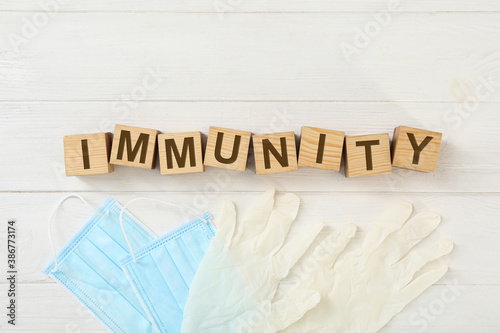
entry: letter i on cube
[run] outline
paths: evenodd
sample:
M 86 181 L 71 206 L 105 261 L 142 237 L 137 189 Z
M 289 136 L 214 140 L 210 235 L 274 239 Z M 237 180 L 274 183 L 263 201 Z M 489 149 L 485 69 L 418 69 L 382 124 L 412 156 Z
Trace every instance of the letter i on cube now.
M 97 133 L 93 134 L 71 135 L 63 137 L 66 176 L 95 175 L 100 174 L 107 174 L 114 171 L 113 165 L 109 163 L 110 150 L 111 144 L 111 133 Z

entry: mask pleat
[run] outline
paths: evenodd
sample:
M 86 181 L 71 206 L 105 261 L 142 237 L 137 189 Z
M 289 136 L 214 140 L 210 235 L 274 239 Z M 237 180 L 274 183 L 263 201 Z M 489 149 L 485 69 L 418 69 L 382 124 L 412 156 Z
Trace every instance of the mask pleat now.
M 139 312 L 145 317 L 146 315 L 139 301 L 127 280 L 124 277 L 123 271 L 120 266 L 116 263 L 117 260 L 108 256 L 89 239 L 84 239 L 75 251 L 80 257 L 85 258 L 87 264 L 98 274 L 105 280 L 118 292 Z M 105 243 L 109 245 L 112 243 L 106 238 L 109 241 L 105 241 L 102 238 L 98 244 L 103 244 Z M 87 256 L 86 253 L 92 253 L 92 256 Z
M 75 251 L 69 255 L 61 266 L 61 271 L 57 271 L 54 275 L 58 277 L 62 282 L 75 289 L 73 292 L 82 298 L 87 300 L 89 306 L 106 317 L 112 323 L 111 326 L 115 326 L 124 331 L 124 327 L 128 328 L 133 327 L 133 332 L 152 332 L 152 328 L 150 323 L 145 316 L 138 312 L 136 308 L 112 285 L 108 282 L 116 283 L 118 281 L 123 284 L 123 273 L 121 278 L 111 278 L 107 281 L 85 260 Z M 138 315 L 130 316 L 123 316 L 124 313 L 138 313 Z M 92 299 L 86 295 L 94 295 Z
M 120 259 L 128 254 L 128 251 L 116 240 L 107 233 L 106 231 L 99 227 L 95 228 L 87 237 L 87 239 L 94 243 L 98 244 L 102 251 L 109 254 L 110 258 L 115 264 L 120 265 Z
M 180 262 L 174 263 L 172 258 L 166 247 L 162 246 L 155 250 L 151 255 L 156 263 L 157 263 L 157 267 L 166 283 L 169 287 L 179 306 L 183 311 L 185 303 L 187 300 L 187 295 L 189 291 L 188 285 L 181 274 L 178 266 Z
M 210 243 L 211 237 L 210 238 L 204 233 L 190 231 L 186 233 L 181 237 L 187 247 L 194 258 L 198 266 L 200 264 L 207 250 Z
M 138 286 L 139 292 L 143 294 L 143 300 L 147 303 L 149 312 L 163 328 L 167 328 L 173 332 L 180 332 L 180 323 L 182 320 L 182 310 L 166 281 L 166 276 L 164 277 L 152 255 L 148 255 L 143 257 L 136 263 L 131 262 L 128 268 L 130 268 L 136 276 L 140 285 Z M 179 323 L 178 327 L 172 327 Z M 165 264 L 162 261 L 161 265 Z M 155 252 L 159 250 L 157 248 Z
M 103 218 L 99 225 L 100 228 L 110 235 L 114 235 L 112 237 L 122 248 L 127 249 L 129 248 L 122 231 L 119 221 L 119 216 L 120 212 L 115 209 L 109 210 L 109 215 Z M 130 218 L 124 211 L 123 218 L 124 226 L 125 230 L 128 235 L 134 235 L 134 237 L 129 237 L 129 241 L 130 241 L 133 248 L 137 248 L 145 244 L 154 240 L 154 236 L 149 234 L 142 229 L 137 226 L 136 222 L 130 223 Z
M 44 272 L 63 285 L 107 326 L 112 331 L 116 333 L 151 333 L 155 331 L 140 300 L 135 293 L 120 265 L 120 260 L 129 253 L 129 248 L 121 229 L 119 216 L 122 208 L 114 199 L 110 198 L 98 211 L 106 216 L 94 215 L 72 239 L 57 256 L 58 266 L 51 262 Z M 130 215 L 124 212 L 123 216 L 124 226 L 133 247 L 138 248 L 154 240 L 156 236 L 146 229 Z M 56 265 L 58 269 L 53 272 Z
M 181 238 L 177 238 L 165 244 L 165 246 L 168 252 L 173 254 L 174 257 L 172 259 L 177 263 L 183 263 L 183 266 L 177 266 L 178 270 L 186 284 L 189 286 L 191 283 L 198 266 L 194 258 L 190 253 L 184 242 L 183 242 Z
M 163 333 L 181 332 L 183 312 L 189 293 L 189 288 L 195 273 L 214 234 L 211 225 L 196 219 L 171 232 L 139 249 L 134 253 L 138 261 L 134 262 L 132 256 L 128 255 L 121 260 L 121 264 L 128 276 L 131 283 L 134 287 L 137 294 L 142 301 L 150 318 L 154 321 L 156 327 Z

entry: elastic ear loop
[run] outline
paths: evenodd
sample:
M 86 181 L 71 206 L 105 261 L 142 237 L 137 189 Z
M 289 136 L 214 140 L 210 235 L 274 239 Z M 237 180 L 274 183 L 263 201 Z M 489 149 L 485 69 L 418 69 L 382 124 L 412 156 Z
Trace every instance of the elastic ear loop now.
M 124 228 L 123 219 L 122 215 L 127 206 L 132 203 L 136 201 L 143 200 L 155 201 L 164 204 L 183 209 L 188 212 L 195 216 L 204 222 L 208 224 L 208 221 L 193 210 L 183 205 L 176 203 L 162 200 L 154 198 L 142 197 L 137 198 L 133 199 L 124 205 L 120 213 L 120 223 L 123 233 L 128 245 L 134 261 L 136 263 L 137 261 L 132 247 Z
M 55 207 L 53 211 L 49 220 L 48 228 L 48 232 L 50 244 L 53 252 L 54 261 L 55 265 L 54 269 L 50 272 L 52 273 L 56 272 L 58 268 L 57 256 L 54 244 L 53 242 L 51 229 L 52 221 L 57 211 L 65 200 L 72 197 L 75 197 L 79 199 L 99 216 L 108 216 L 108 211 L 106 214 L 102 214 L 99 212 L 93 207 L 82 197 L 78 194 L 74 193 L 62 198 Z

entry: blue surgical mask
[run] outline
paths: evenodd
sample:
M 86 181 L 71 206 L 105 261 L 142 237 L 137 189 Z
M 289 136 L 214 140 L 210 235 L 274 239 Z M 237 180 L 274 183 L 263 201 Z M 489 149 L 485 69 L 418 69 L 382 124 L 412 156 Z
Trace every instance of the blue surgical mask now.
M 127 241 L 135 247 L 140 247 L 156 239 L 155 235 L 129 214 L 113 199 L 109 198 L 99 210 L 73 238 L 58 255 L 54 254 L 54 260 L 43 272 L 63 286 L 85 306 L 113 332 L 128 333 L 149 333 L 154 332 L 154 328 L 119 264 L 120 259 L 128 254 L 127 247 Z M 52 244 L 50 229 L 52 219 L 60 204 L 67 198 L 72 196 L 80 198 L 87 205 L 92 208 L 81 196 L 74 194 L 60 200 L 49 222 L 49 238 Z M 122 214 L 123 227 L 129 237 L 126 241 L 120 226 L 120 214 Z
M 210 242 L 214 235 L 214 230 L 209 221 L 212 217 L 208 212 L 200 216 L 183 206 L 198 217 L 186 223 L 175 230 L 158 239 L 135 250 L 134 245 L 130 244 L 130 254 L 121 260 L 122 267 L 142 304 L 158 332 L 176 333 L 181 331 L 184 307 L 186 303 L 191 283 L 195 273 L 208 248 Z M 143 199 L 153 200 L 171 205 L 178 206 L 177 204 L 149 198 L 139 198 L 132 201 Z M 123 234 L 128 238 L 128 230 Z

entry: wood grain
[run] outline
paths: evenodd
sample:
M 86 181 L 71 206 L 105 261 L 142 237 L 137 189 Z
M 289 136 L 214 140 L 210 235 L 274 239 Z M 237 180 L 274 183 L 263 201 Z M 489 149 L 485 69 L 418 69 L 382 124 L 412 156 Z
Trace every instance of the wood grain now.
M 295 139 L 295 135 L 293 131 L 286 132 L 254 135 L 253 134 L 252 139 L 254 151 L 255 169 L 257 175 L 262 175 L 298 171 L 296 144 Z
M 158 135 L 159 164 L 161 175 L 190 173 L 199 172 L 204 172 L 205 168 L 203 162 L 203 157 L 202 134 L 198 131 L 192 131 L 194 132 L 189 132 L 162 134 Z M 172 140 L 176 143 L 168 150 L 166 149 L 167 145 L 167 140 Z M 186 138 L 192 140 L 191 142 L 185 141 Z M 168 161 L 170 161 L 171 165 L 169 168 Z
M 463 104 L 431 103 L 328 103 L 317 102 L 241 103 L 234 102 L 210 103 L 141 102 L 138 110 L 126 110 L 118 113 L 109 107 L 114 103 L 93 102 L 83 103 L 59 102 L 0 103 L 0 134 L 14 140 L 15 144 L 0 145 L 2 160 L 0 164 L 0 191 L 7 191 L 141 191 L 199 191 L 215 188 L 231 191 L 263 191 L 272 186 L 279 187 L 285 184 L 288 190 L 298 191 L 401 192 L 497 192 L 500 187 L 500 148 L 497 143 L 500 120 L 499 103 L 483 103 L 466 118 L 458 118 L 456 122 L 447 118 L 449 111 Z M 392 175 L 345 179 L 342 166 L 340 172 L 307 168 L 262 178 L 255 175 L 253 148 L 248 158 L 248 171 L 242 172 L 210 168 L 206 172 L 172 177 L 162 177 L 158 169 L 153 171 L 117 166 L 112 174 L 80 178 L 65 177 L 62 139 L 64 135 L 113 131 L 115 125 L 120 123 L 148 128 L 157 128 L 163 132 L 201 131 L 205 137 L 211 124 L 222 124 L 226 127 L 256 133 L 292 131 L 298 134 L 303 125 L 329 128 L 346 132 L 346 136 L 374 133 L 387 133 L 392 136 L 394 127 L 401 124 L 417 128 L 431 128 L 444 134 L 436 173 L 428 174 L 394 168 Z
M 371 13 L 232 14 L 222 21 L 217 14 L 145 13 L 59 13 L 17 48 L 9 41 L 9 36 L 22 35 L 23 23 L 31 18 L 31 13 L 19 12 L 0 13 L 4 38 L 0 39 L 1 60 L 0 65 L 0 100 L 112 100 L 118 102 L 112 107 L 117 113 L 124 109 L 138 110 L 137 104 L 144 100 L 170 101 L 174 100 L 297 101 L 474 101 L 476 89 L 490 79 L 493 93 L 482 92 L 480 101 L 500 101 L 499 77 L 500 53 L 494 43 L 500 31 L 500 21 L 494 13 L 395 13 L 390 23 L 367 41 L 359 41 L 359 51 L 350 57 L 344 56 L 341 46 L 356 43 L 357 29 L 364 30 L 377 23 Z M 125 37 L 127 42 L 116 44 Z
M 448 275 L 451 280 L 458 278 L 462 284 L 479 284 L 500 285 L 500 269 L 497 263 L 500 251 L 500 224 L 490 217 L 500 215 L 500 208 L 497 203 L 500 198 L 500 194 L 384 193 L 348 193 L 331 191 L 312 193 L 296 192 L 302 201 L 297 221 L 292 230 L 292 236 L 305 228 L 313 221 L 323 220 L 330 227 L 352 222 L 360 225 L 358 240 L 372 227 L 375 220 L 394 204 L 402 200 L 408 200 L 414 204 L 415 212 L 432 211 L 441 214 L 443 221 L 436 233 L 437 236 L 453 240 L 456 245 L 453 253 L 444 259 L 451 269 Z M 0 210 L 3 216 L 15 217 L 18 221 L 19 277 L 21 283 L 50 282 L 41 271 L 51 261 L 52 255 L 47 234 L 47 223 L 53 208 L 60 198 L 68 193 L 43 193 L 0 193 Z M 224 198 L 231 198 L 240 209 L 246 208 L 253 198 L 257 197 L 259 192 L 220 192 L 209 191 L 200 193 L 166 192 L 151 192 L 146 196 L 177 202 L 192 207 L 200 212 L 209 210 L 215 218 L 219 218 Z M 129 206 L 129 211 L 160 236 L 192 218 L 183 212 L 160 204 L 144 202 Z M 67 199 L 55 217 L 52 229 L 56 249 L 60 249 L 84 224 L 93 213 L 77 199 Z M 134 198 L 144 194 L 116 192 L 98 193 L 80 193 L 96 208 L 110 195 L 123 204 Z M 283 184 L 276 189 L 281 192 L 287 191 L 287 184 Z M 6 233 L 1 233 L 0 241 L 4 241 Z M 0 249 L 0 256 L 5 253 L 5 249 Z
M 424 172 L 434 172 L 437 164 L 442 137 L 442 133 L 433 132 L 428 130 L 417 129 L 404 126 L 399 126 L 395 128 L 391 148 L 392 166 L 412 170 Z M 412 143 L 411 139 L 415 140 Z
M 341 0 L 313 0 L 309 1 L 289 0 L 279 0 L 270 2 L 265 0 L 247 1 L 204 1 L 200 0 L 188 1 L 173 1 L 147 0 L 139 2 L 132 0 L 117 1 L 113 0 L 102 1 L 96 0 L 90 0 L 83 2 L 66 1 L 60 0 L 61 5 L 56 10 L 64 12 L 86 12 L 90 11 L 105 12 L 156 12 L 160 11 L 173 12 L 207 12 L 214 13 L 225 12 L 229 13 L 238 12 L 254 12 L 258 13 L 267 12 L 341 12 L 345 11 L 360 12 L 374 12 L 387 10 L 388 5 L 395 2 L 400 3 L 402 11 L 428 11 L 432 12 L 441 11 L 500 11 L 500 6 L 496 1 L 482 0 L 471 1 L 461 0 L 439 0 L 435 1 L 429 0 L 414 1 L 360 0 L 355 1 Z M 14 0 L 5 0 L 0 3 L 0 10 L 19 11 L 39 11 L 45 8 L 39 4 L 46 3 L 33 0 L 18 1 Z
M 210 166 L 241 171 L 245 171 L 247 166 L 248 157 L 250 145 L 250 141 L 252 133 L 244 131 L 210 126 L 206 146 L 205 157 L 204 161 L 205 165 Z M 223 134 L 222 141 L 218 151 L 217 148 L 217 140 L 219 133 Z M 219 161 L 216 156 L 216 150 L 220 154 L 219 158 L 225 159 L 226 164 Z
M 478 330 L 489 333 L 495 333 L 500 324 L 495 308 L 500 306 L 500 270 L 498 264 L 500 225 L 490 217 L 500 214 L 498 203 L 500 194 L 471 194 L 381 193 L 377 194 L 329 192 L 325 193 L 297 193 L 301 199 L 301 206 L 297 220 L 291 231 L 291 238 L 303 230 L 314 220 L 325 220 L 328 230 L 344 223 L 355 222 L 361 227 L 354 241 L 358 242 L 373 226 L 374 219 L 403 198 L 414 203 L 416 212 L 429 211 L 439 212 L 444 219 L 433 237 L 451 238 L 456 244 L 453 253 L 443 259 L 451 269 L 444 278 L 397 316 L 383 332 L 415 332 L 421 324 L 412 324 L 422 311 L 434 306 L 442 299 L 443 291 L 458 283 L 460 294 L 454 301 L 446 302 L 443 309 L 428 322 L 427 332 L 466 332 Z M 92 332 L 100 328 L 99 323 L 86 312 L 81 310 L 77 302 L 64 290 L 43 275 L 41 271 L 52 257 L 47 236 L 47 220 L 54 205 L 65 193 L 2 193 L 0 197 L 0 210 L 3 216 L 15 216 L 18 222 L 19 297 L 21 318 L 20 331 L 26 331 L 56 332 L 63 331 L 68 322 L 86 326 L 80 330 Z M 158 192 L 147 195 L 193 206 L 199 211 L 210 210 L 218 219 L 223 199 L 228 197 L 235 201 L 237 208 L 248 207 L 248 202 L 257 197 L 258 193 L 190 193 Z M 128 210 L 159 235 L 175 228 L 190 217 L 159 204 L 147 202 L 130 206 Z M 60 249 L 85 222 L 92 213 L 76 199 L 68 199 L 54 219 L 53 228 L 56 248 Z M 94 207 L 105 201 L 107 194 L 82 193 Z M 138 195 L 134 193 L 115 192 L 110 194 L 123 204 Z M 0 256 L 5 255 L 5 248 L 0 248 Z M 5 233 L 1 233 L 0 241 L 4 242 Z M 277 190 L 286 190 L 286 185 Z M 30 209 L 25 209 L 28 202 Z M 6 286 L 2 281 L 0 287 Z
M 380 333 L 412 333 L 425 327 L 425 333 L 462 332 L 497 332 L 499 323 L 496 310 L 500 305 L 500 291 L 498 287 L 492 286 L 464 286 L 460 284 L 456 287 L 463 289 L 461 296 L 450 303 L 444 303 L 444 308 L 435 315 L 430 311 L 441 299 L 441 294 L 448 289 L 443 285 L 434 285 L 419 298 L 412 303 L 400 314 L 393 319 Z M 35 332 L 48 333 L 104 333 L 109 331 L 102 328 L 102 324 L 96 319 L 65 291 L 60 286 L 53 284 L 36 284 L 23 285 L 23 293 L 18 297 L 23 308 L 23 316 L 16 327 L 7 326 L 4 322 L 0 322 L 0 330 L 8 332 L 18 332 L 31 333 Z M 423 311 L 427 311 L 427 316 L 433 320 L 424 321 L 425 325 L 415 321 L 424 319 Z M 483 309 L 482 304 L 492 305 Z
M 328 170 L 339 171 L 340 168 L 343 150 L 345 133 L 344 132 L 306 126 L 302 126 L 300 137 L 300 144 L 298 160 L 298 165 L 303 166 Z
M 443 260 L 451 267 L 447 275 L 390 322 L 380 333 L 498 333 L 500 325 L 499 207 L 500 191 L 500 111 L 500 53 L 498 46 L 500 1 L 441 0 L 401 1 L 397 11 L 386 14 L 391 0 L 310 0 L 203 1 L 115 0 L 64 1 L 59 7 L 44 6 L 50 0 L 0 1 L 0 220 L 14 218 L 18 221 L 19 323 L 13 328 L 0 321 L 0 332 L 106 332 L 99 323 L 65 291 L 40 273 L 51 257 L 47 233 L 47 220 L 57 200 L 70 192 L 79 192 L 96 207 L 110 194 L 122 203 L 142 195 L 189 204 L 200 211 L 211 210 L 217 219 L 224 196 L 232 198 L 240 208 L 268 187 L 296 192 L 303 202 L 292 237 L 314 220 L 324 220 L 330 229 L 344 222 L 354 222 L 361 227 L 355 242 L 371 228 L 374 218 L 400 199 L 413 201 L 416 211 L 432 210 L 444 217 L 436 235 L 455 241 L 455 251 Z M 339 172 L 308 168 L 267 176 L 256 176 L 252 148 L 245 172 L 208 167 L 207 172 L 171 177 L 160 176 L 160 171 L 117 166 L 112 174 L 87 177 L 65 177 L 62 136 L 74 134 L 113 132 L 115 124 L 156 128 L 166 133 L 201 131 L 205 141 L 210 125 L 256 133 L 299 132 L 303 125 L 343 131 L 349 136 L 376 133 L 392 133 L 397 125 L 430 129 L 444 133 L 436 173 L 428 174 L 395 168 L 391 175 L 345 179 L 342 164 Z M 79 202 L 70 198 L 63 206 L 53 222 L 54 241 L 59 250 L 92 214 Z M 129 210 L 160 235 L 173 229 L 189 217 L 155 204 L 130 205 Z M 0 304 L 5 304 L 6 281 L 0 281 Z M 347 55 L 344 48 L 355 45 L 355 53 Z M 5 244 L 5 233 L 0 231 L 0 244 Z M 375 28 L 367 39 L 364 35 L 369 28 Z M 0 247 L 0 257 L 5 258 L 5 247 Z
M 391 161 L 390 144 L 389 133 L 383 133 L 381 134 L 369 134 L 358 136 L 347 136 L 345 139 L 345 174 L 347 178 L 362 176 L 392 174 Z
M 156 165 L 157 143 L 157 136 L 159 131 L 155 129 L 145 128 L 116 124 L 113 138 L 110 163 L 114 165 L 119 165 L 147 169 L 155 169 Z
M 63 136 L 64 147 L 65 167 L 66 176 L 76 176 L 102 174 L 108 174 L 114 171 L 113 165 L 109 163 L 109 159 L 111 147 L 111 133 L 107 132 L 108 133 L 103 133 Z

